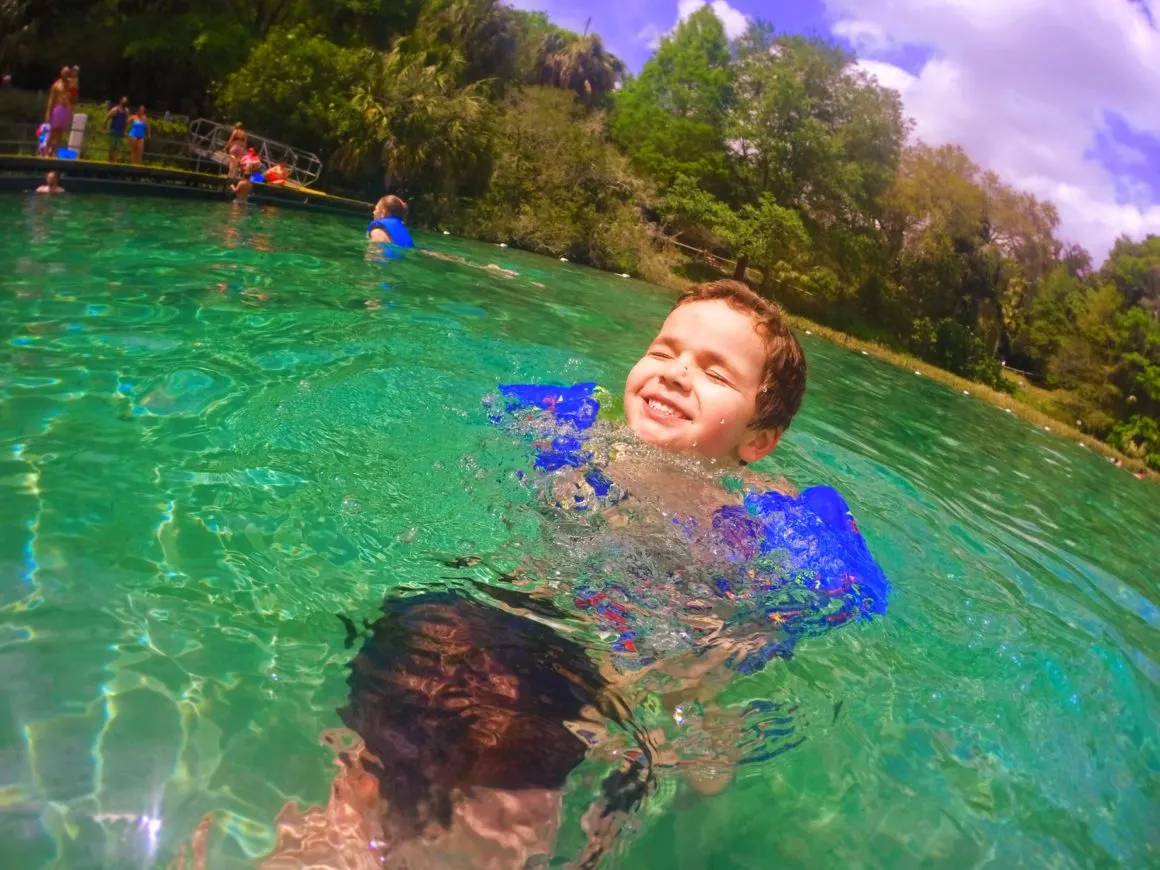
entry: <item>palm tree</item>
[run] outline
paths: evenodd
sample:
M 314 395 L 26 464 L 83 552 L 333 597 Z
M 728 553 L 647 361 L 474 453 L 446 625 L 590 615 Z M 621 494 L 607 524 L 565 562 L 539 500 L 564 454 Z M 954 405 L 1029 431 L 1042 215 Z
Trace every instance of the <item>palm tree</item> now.
M 351 129 L 335 157 L 336 166 L 347 171 L 366 167 L 368 163 L 381 162 L 386 189 L 416 182 L 438 180 L 440 187 L 453 188 L 461 175 L 469 173 L 486 148 L 488 104 L 479 82 L 458 88 L 456 82 L 462 61 L 456 60 L 441 67 L 427 63 L 423 55 L 403 52 L 396 46 L 381 56 L 381 65 L 367 85 L 356 87 L 352 98 L 357 111 L 356 129 Z
M 577 94 L 586 106 L 601 104 L 624 76 L 625 67 L 622 61 L 606 49 L 600 37 L 594 33 L 578 36 L 561 31 L 546 34 L 540 52 L 540 83 L 571 90 Z

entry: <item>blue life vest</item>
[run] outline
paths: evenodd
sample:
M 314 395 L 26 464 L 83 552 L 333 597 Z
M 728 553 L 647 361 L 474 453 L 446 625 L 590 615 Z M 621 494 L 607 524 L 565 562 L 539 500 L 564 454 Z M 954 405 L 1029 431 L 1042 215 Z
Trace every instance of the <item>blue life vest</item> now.
M 367 234 L 376 228 L 384 230 L 390 238 L 392 244 L 401 247 L 415 247 L 412 237 L 401 219 L 393 216 L 374 220 L 367 225 Z
M 770 658 L 789 656 L 800 637 L 819 634 L 851 620 L 870 620 L 885 612 L 891 585 L 869 550 L 843 497 L 830 486 L 814 486 L 793 497 L 774 491 L 745 493 L 742 505 L 722 505 L 711 517 L 712 530 L 737 570 L 716 578 L 714 594 L 737 601 L 740 608 L 762 615 L 779 635 L 728 664 L 744 674 L 759 670 Z M 609 495 L 611 484 L 587 447 L 588 432 L 600 411 L 601 392 L 595 383 L 568 385 L 500 385 L 500 396 L 490 402 L 489 419 L 497 424 L 533 423 L 536 468 L 548 472 L 569 467 L 580 469 L 598 497 Z M 607 618 L 609 627 L 621 635 L 613 650 L 634 651 L 635 631 L 629 611 L 622 607 L 633 591 L 601 589 L 591 594 L 579 589 L 576 603 Z

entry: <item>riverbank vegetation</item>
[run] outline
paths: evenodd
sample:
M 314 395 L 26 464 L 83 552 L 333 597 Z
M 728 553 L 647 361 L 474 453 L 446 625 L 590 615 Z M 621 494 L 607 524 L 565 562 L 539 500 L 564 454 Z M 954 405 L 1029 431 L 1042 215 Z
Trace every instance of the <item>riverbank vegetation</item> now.
M 494 0 L 404 0 L 391 4 L 305 0 L 214 0 L 182 15 L 157 2 L 60 3 L 32 0 L 0 7 L 0 65 L 12 70 L 20 87 L 45 88 L 63 62 L 81 64 L 83 97 L 110 100 L 124 93 L 153 109 L 243 120 L 254 132 L 314 150 L 324 157 L 329 185 L 371 197 L 390 189 L 410 200 L 416 222 L 671 284 L 734 270 L 800 316 L 884 348 L 909 355 L 1005 393 L 1160 470 L 1160 237 L 1120 240 L 1098 268 L 1085 250 L 1060 238 L 1057 209 L 981 169 L 959 148 L 913 142 L 899 96 L 859 69 L 852 54 L 823 39 L 781 35 L 760 20 L 731 42 L 710 8 L 701 8 L 666 37 L 638 75 L 630 75 L 596 35 L 563 31 L 541 14 L 513 10 Z M 708 253 L 691 259 L 676 248 L 677 241 Z

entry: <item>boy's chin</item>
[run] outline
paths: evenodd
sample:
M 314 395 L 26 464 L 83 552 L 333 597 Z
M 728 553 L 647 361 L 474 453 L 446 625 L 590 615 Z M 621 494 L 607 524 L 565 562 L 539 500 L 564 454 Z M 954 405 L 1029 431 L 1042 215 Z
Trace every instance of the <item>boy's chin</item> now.
M 708 461 L 736 461 L 729 457 L 720 457 L 705 449 L 685 426 L 672 427 L 656 425 L 650 421 L 638 421 L 637 425 L 629 425 L 636 435 L 641 440 L 659 449 L 689 456 Z

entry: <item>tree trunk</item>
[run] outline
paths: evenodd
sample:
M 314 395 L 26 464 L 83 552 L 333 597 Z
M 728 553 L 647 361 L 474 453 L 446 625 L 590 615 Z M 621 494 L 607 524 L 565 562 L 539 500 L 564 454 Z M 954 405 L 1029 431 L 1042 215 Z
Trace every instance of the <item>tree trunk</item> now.
M 745 280 L 748 264 L 748 259 L 746 255 L 742 255 L 738 258 L 733 275 L 733 280 L 743 281 Z

